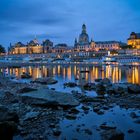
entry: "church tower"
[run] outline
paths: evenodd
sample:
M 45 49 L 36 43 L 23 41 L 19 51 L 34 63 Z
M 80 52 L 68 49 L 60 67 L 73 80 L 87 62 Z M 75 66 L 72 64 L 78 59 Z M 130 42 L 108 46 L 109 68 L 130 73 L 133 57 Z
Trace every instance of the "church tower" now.
M 82 33 L 86 34 L 86 25 L 84 23 L 82 26 Z
M 79 36 L 79 43 L 86 44 L 90 43 L 89 42 L 89 37 L 86 31 L 86 25 L 84 23 L 82 26 L 82 32 Z

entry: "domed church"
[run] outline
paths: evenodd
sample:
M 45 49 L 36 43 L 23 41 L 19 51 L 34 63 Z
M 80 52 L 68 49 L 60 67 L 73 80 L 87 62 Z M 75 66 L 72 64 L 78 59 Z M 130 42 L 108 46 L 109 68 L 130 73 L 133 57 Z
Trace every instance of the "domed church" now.
M 90 46 L 89 37 L 86 30 L 86 26 L 84 23 L 82 26 L 82 31 L 80 35 L 79 34 L 79 38 L 78 42 L 76 38 L 75 41 L 75 45 L 74 43 L 75 51 L 89 51 L 90 50 Z

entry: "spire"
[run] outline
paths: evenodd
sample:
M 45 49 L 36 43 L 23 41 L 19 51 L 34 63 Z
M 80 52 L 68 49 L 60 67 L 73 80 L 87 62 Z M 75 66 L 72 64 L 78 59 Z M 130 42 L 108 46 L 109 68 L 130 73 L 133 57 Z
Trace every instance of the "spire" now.
M 75 38 L 75 44 L 77 44 L 77 38 Z
M 10 43 L 10 49 L 12 47 L 12 43 Z
M 86 25 L 84 23 L 82 26 L 82 33 L 86 33 Z
M 78 41 L 77 43 L 77 38 L 75 38 L 75 42 L 74 45 L 76 48 Z

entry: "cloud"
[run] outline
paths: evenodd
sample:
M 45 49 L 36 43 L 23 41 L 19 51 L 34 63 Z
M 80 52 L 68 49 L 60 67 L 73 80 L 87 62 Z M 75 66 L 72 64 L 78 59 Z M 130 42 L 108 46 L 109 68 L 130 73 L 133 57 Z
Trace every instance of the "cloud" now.
M 132 31 L 139 32 L 140 28 L 139 24 L 140 20 L 139 18 L 140 12 L 140 0 L 131 1 L 133 0 L 105 0 L 107 1 L 101 0 L 57 0 L 0 0 L 0 42 L 6 45 L 10 42 L 23 41 L 27 42 L 31 39 L 36 35 L 41 39 L 48 38 L 52 39 L 52 41 L 57 42 L 64 42 L 68 43 L 72 45 L 75 37 L 78 36 L 81 31 L 81 25 L 86 22 L 87 26 L 87 29 L 90 36 L 97 40 L 108 40 L 113 38 L 117 40 L 121 40 L 122 39 L 127 38 L 127 34 Z

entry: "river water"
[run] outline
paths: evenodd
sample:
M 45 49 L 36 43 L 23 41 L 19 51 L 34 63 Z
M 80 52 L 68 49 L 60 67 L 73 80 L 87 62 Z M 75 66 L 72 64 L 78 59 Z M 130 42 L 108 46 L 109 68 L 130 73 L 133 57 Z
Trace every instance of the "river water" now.
M 18 68 L 14 67 L 15 68 L 8 68 L 4 69 L 0 68 L 1 73 L 2 72 L 6 72 L 4 73 L 10 75 L 15 75 L 19 80 L 22 73 L 25 72 L 26 72 L 33 76 L 31 77 L 34 79 L 44 77 L 53 77 L 57 79 L 62 82 L 69 81 L 75 81 L 75 80 L 80 84 L 84 82 L 94 82 L 95 79 L 100 78 L 109 78 L 114 83 L 123 82 L 127 82 L 131 83 L 140 84 L 140 65 L 130 66 L 122 65 L 124 66 L 118 65 L 104 65 L 94 66 L 96 65 L 91 66 L 85 65 L 86 66 L 68 65 L 64 65 L 66 66 L 60 65 L 53 65 L 48 66 L 30 66 Z

